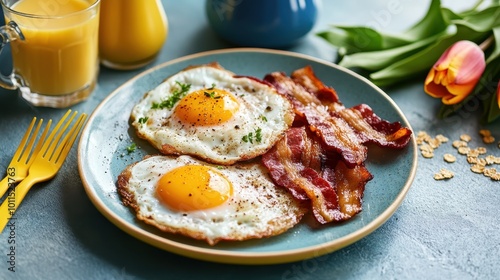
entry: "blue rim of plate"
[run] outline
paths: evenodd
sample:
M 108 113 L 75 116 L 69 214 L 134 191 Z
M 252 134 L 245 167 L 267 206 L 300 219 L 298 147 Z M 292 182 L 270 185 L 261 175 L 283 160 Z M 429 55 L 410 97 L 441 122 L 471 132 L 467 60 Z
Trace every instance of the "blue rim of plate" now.
M 116 189 L 116 177 L 126 166 L 142 159 L 146 154 L 159 154 L 144 141 L 138 138 L 129 125 L 130 110 L 147 91 L 154 88 L 169 76 L 189 66 L 217 61 L 226 69 L 240 75 L 246 75 L 263 78 L 265 74 L 275 71 L 280 71 L 289 74 L 291 71 L 311 64 L 317 76 L 326 84 L 336 89 L 342 102 L 348 107 L 361 103 L 367 104 L 381 117 L 391 122 L 398 121 L 411 129 L 409 122 L 395 103 L 389 96 L 365 78 L 349 70 L 329 62 L 306 55 L 285 51 L 254 48 L 235 48 L 197 53 L 169 61 L 142 72 L 119 87 L 101 102 L 90 116 L 82 132 L 78 147 L 78 168 L 86 193 L 96 208 L 111 222 L 130 235 L 149 244 L 167 251 L 188 257 L 215 262 L 237 264 L 276 264 L 304 260 L 330 253 L 349 245 L 370 234 L 388 220 L 402 203 L 414 179 L 417 165 L 417 145 L 413 136 L 408 146 L 401 150 L 388 150 L 370 147 L 366 166 L 375 178 L 366 185 L 363 203 L 363 211 L 352 219 L 346 222 L 314 228 L 305 221 L 285 233 L 275 237 L 256 240 L 232 242 L 222 242 L 214 246 L 209 246 L 203 242 L 176 235 L 164 233 L 155 228 L 135 219 L 134 213 L 122 204 Z M 139 149 L 131 154 L 126 153 L 126 148 L 132 143 L 136 143 Z

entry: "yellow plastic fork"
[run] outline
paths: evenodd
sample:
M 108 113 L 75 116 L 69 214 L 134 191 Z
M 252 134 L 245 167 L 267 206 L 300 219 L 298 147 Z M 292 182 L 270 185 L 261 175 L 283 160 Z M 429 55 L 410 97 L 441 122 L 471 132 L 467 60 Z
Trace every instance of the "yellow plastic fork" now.
M 72 110 L 69 110 L 58 123 L 45 142 L 29 168 L 28 174 L 25 179 L 20 182 L 8 195 L 0 206 L 0 233 L 8 223 L 14 223 L 12 218 L 18 207 L 30 189 L 34 184 L 52 179 L 58 172 L 66 158 L 86 119 L 86 114 L 81 114 L 75 123 L 62 140 L 60 139 L 77 114 L 76 110 L 72 115 L 69 120 L 64 124 L 65 119 L 69 116 Z
M 37 118 L 34 117 L 23 137 L 7 169 L 6 175 L 0 183 L 0 197 L 2 197 L 10 187 L 24 179 L 28 174 L 28 170 L 41 148 L 52 121 L 50 119 L 45 128 L 43 133 L 38 140 L 38 142 L 34 150 L 32 151 L 33 147 L 43 121 L 43 119 L 39 120 L 37 125 L 33 134 L 31 134 Z

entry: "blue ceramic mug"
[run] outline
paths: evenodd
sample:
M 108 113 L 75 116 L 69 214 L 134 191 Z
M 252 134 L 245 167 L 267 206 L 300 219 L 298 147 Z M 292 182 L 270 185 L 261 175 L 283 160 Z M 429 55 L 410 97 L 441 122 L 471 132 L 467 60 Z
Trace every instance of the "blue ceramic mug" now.
M 312 29 L 317 19 L 319 0 L 206 0 L 206 13 L 210 24 L 214 31 L 224 39 L 239 46 L 279 48 L 289 47 L 295 43 Z

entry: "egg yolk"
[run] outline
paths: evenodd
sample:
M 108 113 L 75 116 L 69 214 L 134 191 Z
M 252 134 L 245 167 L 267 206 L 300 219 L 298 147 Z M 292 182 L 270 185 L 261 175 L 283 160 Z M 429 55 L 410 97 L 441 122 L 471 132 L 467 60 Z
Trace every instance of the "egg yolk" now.
M 160 179 L 157 186 L 156 191 L 162 202 L 174 209 L 180 211 L 189 211 L 206 209 L 218 206 L 225 202 L 233 194 L 233 189 L 232 185 L 222 173 L 215 169 L 210 167 L 198 165 L 186 165 L 174 169 L 163 175 Z
M 183 122 L 197 126 L 207 126 L 220 124 L 230 120 L 239 108 L 239 104 L 236 98 L 230 93 L 221 89 L 211 88 L 209 89 L 203 89 L 192 92 L 180 100 L 178 105 L 175 109 L 175 115 Z

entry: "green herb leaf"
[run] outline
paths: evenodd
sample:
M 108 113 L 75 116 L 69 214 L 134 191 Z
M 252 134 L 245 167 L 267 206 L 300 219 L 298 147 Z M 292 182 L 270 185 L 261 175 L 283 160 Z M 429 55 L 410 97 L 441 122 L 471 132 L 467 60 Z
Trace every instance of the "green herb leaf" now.
M 180 88 L 174 90 L 171 95 L 168 99 L 163 101 L 160 103 L 153 103 L 151 108 L 154 109 L 162 109 L 166 108 L 168 109 L 172 109 L 176 103 L 182 99 L 189 91 L 191 86 L 191 84 L 183 84 L 179 82 L 175 82 L 179 87 Z
M 215 92 L 211 91 L 213 92 L 210 92 L 204 91 L 204 95 L 207 97 L 215 99 L 219 99 L 222 97 L 220 96 L 215 96 Z
M 133 143 L 126 148 L 126 149 L 128 153 L 129 154 L 135 151 L 137 147 L 138 146 L 134 143 Z
M 253 144 L 254 138 L 256 142 L 257 143 L 261 143 L 262 139 L 262 130 L 261 128 L 257 128 L 254 132 L 251 132 L 246 135 L 242 137 L 242 141 L 248 143 L 248 142 Z M 255 134 L 254 133 L 255 131 Z M 255 136 L 255 139 L 254 137 Z
M 143 117 L 139 118 L 138 122 L 141 124 L 143 124 L 147 122 L 148 118 L 149 117 Z
M 261 128 L 258 128 L 255 132 L 255 139 L 257 143 L 261 143 L 262 139 L 262 133 L 261 135 L 262 131 Z

